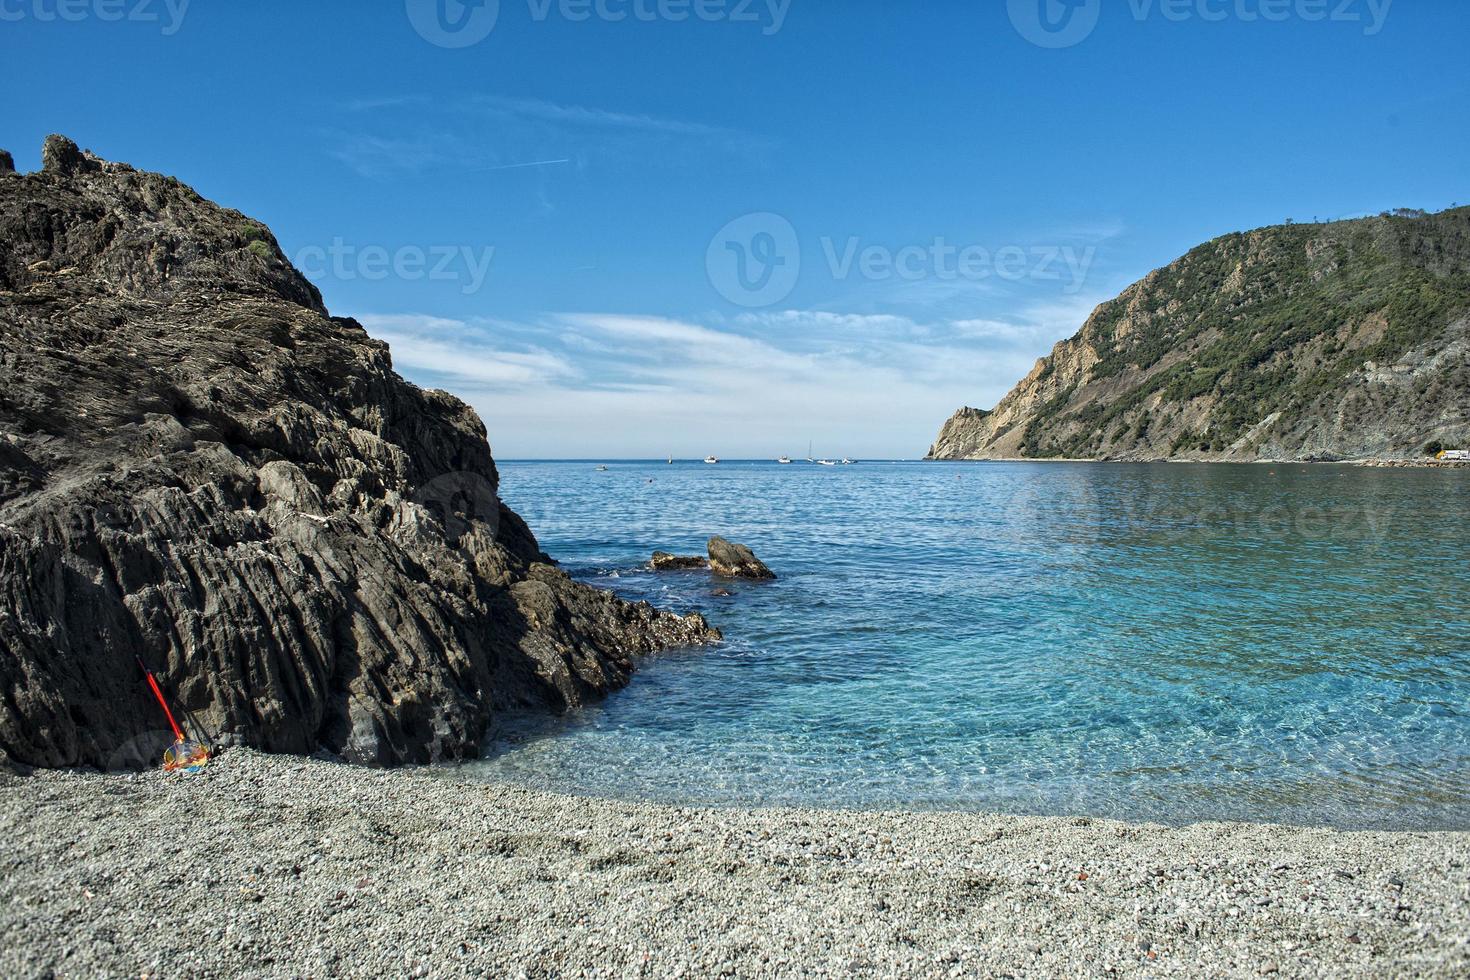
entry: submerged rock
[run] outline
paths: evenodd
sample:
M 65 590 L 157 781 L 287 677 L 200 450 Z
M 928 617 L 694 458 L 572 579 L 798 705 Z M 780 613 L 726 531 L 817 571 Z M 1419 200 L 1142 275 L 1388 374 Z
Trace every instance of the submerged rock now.
M 29 765 L 122 767 L 154 762 L 169 737 L 134 657 L 146 660 L 175 704 L 229 740 L 277 752 L 309 753 L 321 746 L 356 762 L 391 764 L 473 756 L 496 714 L 525 707 L 564 710 L 626 683 L 638 654 L 719 637 L 699 614 L 681 617 L 574 582 L 543 554 L 529 528 L 497 499 L 498 475 L 480 418 L 454 396 L 409 385 L 393 371 L 388 349 L 352 319 L 329 316 L 315 287 L 289 264 L 266 226 L 203 199 L 178 180 L 91 158 L 62 137 L 47 139 L 42 172 L 0 179 L 0 691 L 0 757 Z
M 681 556 L 659 551 L 655 551 L 652 556 L 650 564 L 652 569 L 656 571 L 694 569 L 703 569 L 709 566 L 706 558 L 699 556 Z
M 713 536 L 708 541 L 709 567 L 718 576 L 763 580 L 775 579 L 776 575 L 745 545 L 731 542 L 719 536 Z

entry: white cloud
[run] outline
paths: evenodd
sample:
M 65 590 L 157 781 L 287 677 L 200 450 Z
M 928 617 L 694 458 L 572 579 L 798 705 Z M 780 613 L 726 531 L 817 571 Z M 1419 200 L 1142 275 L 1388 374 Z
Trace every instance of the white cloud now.
M 734 319 L 737 324 L 786 330 L 841 330 L 849 333 L 864 334 L 872 332 L 912 332 L 924 329 L 910 318 L 891 314 L 856 314 L 811 310 L 785 310 L 776 312 L 743 313 Z
M 458 141 L 445 134 L 426 134 L 410 137 L 389 137 L 329 130 L 326 134 L 331 143 L 330 153 L 360 175 L 371 178 L 389 176 L 400 172 L 420 170 L 455 158 L 462 150 Z
M 742 142 L 758 139 L 751 134 L 737 130 L 697 122 L 618 111 L 572 104 L 557 103 L 539 99 L 517 98 L 493 95 L 476 95 L 466 99 L 463 107 L 504 119 L 530 119 L 572 127 L 633 130 L 725 142 Z
M 388 343 L 396 370 L 408 376 L 433 379 L 430 383 L 452 389 L 459 387 L 486 389 L 543 385 L 578 376 L 579 370 L 568 360 L 544 350 L 534 349 L 515 350 L 494 345 L 478 331 L 461 321 L 417 315 L 365 315 L 359 319 L 372 335 Z
M 714 153 L 759 160 L 775 147 L 775 141 L 755 133 L 708 123 L 543 100 L 488 94 L 474 94 L 452 99 L 409 95 L 357 99 L 341 106 L 364 126 L 382 123 L 386 128 L 379 133 L 328 131 L 332 154 L 365 177 L 376 178 L 450 165 L 458 172 L 485 172 L 572 164 L 578 172 L 587 168 L 590 154 L 603 161 L 674 165 Z
M 465 321 L 405 315 L 360 317 L 371 333 L 391 343 L 396 366 L 413 380 L 449 389 L 469 401 L 484 417 L 497 452 L 506 457 L 655 457 L 671 452 L 690 458 L 712 452 L 730 458 L 804 452 L 808 439 L 817 442 L 818 452 L 873 458 L 920 456 L 944 420 L 962 404 L 991 404 L 1030 369 L 1037 355 L 1081 323 L 978 321 L 919 323 L 900 317 L 789 310 L 704 322 L 617 313 L 555 314 L 531 322 Z

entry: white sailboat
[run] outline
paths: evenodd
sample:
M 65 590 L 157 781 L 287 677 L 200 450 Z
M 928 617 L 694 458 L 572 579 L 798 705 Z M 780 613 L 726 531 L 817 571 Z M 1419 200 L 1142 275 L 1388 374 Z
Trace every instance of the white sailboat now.
M 792 463 L 792 460 L 788 457 L 782 454 L 777 460 L 778 463 L 784 465 L 788 465 Z
M 712 455 L 708 455 L 704 460 L 704 463 L 712 465 L 717 464 L 721 461 L 718 458 Z

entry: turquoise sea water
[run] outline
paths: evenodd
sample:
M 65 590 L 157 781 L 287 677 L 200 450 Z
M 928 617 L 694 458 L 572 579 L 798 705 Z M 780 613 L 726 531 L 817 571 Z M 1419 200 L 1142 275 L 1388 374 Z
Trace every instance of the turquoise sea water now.
M 676 463 L 503 462 L 502 497 L 528 520 L 547 550 L 578 578 L 679 610 L 700 609 L 727 634 L 724 645 L 649 657 L 628 689 L 565 718 L 505 726 L 468 772 L 558 790 L 667 801 L 1080 814 L 1176 822 L 1222 818 L 1389 828 L 1470 828 L 1470 472 L 1311 466 L 858 463 L 852 466 Z M 774 583 L 719 583 L 702 572 L 652 573 L 642 567 L 653 549 L 699 554 L 710 532 L 749 544 L 781 577 Z

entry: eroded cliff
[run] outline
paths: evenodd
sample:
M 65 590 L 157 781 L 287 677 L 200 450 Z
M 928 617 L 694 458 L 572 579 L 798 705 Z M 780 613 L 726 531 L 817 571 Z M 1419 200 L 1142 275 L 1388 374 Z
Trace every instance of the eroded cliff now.
M 1157 270 L 1096 310 L 1075 336 L 1058 344 L 991 412 L 963 408 L 945 424 L 928 455 L 936 459 L 1046 458 L 1252 460 L 1406 459 L 1419 456 L 1425 444 L 1470 445 L 1470 207 L 1433 214 L 1405 212 L 1336 223 L 1280 226 L 1222 237 Z
M 134 657 L 158 669 L 166 688 L 205 725 L 268 751 L 307 752 L 322 746 L 355 761 L 387 765 L 473 755 L 494 717 L 507 710 L 574 706 L 625 683 L 639 654 L 718 637 L 699 615 L 675 616 L 572 581 L 542 553 L 531 531 L 497 497 L 498 477 L 481 419 L 452 395 L 415 388 L 393 372 L 388 349 L 352 320 L 329 316 L 316 289 L 291 266 L 264 225 L 207 201 L 175 179 L 100 160 L 52 136 L 37 174 L 0 173 L 0 755 L 25 764 L 127 766 L 155 760 L 167 736 Z

